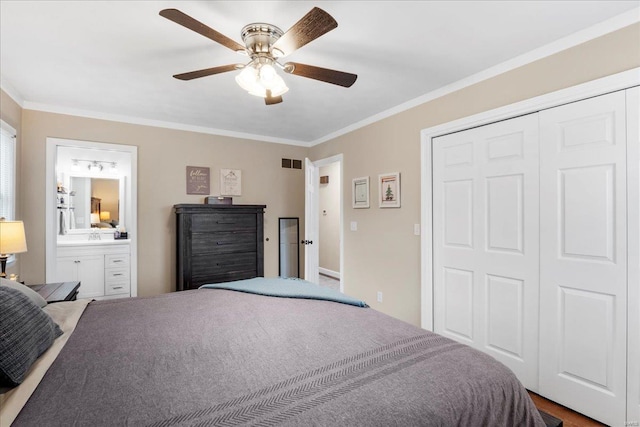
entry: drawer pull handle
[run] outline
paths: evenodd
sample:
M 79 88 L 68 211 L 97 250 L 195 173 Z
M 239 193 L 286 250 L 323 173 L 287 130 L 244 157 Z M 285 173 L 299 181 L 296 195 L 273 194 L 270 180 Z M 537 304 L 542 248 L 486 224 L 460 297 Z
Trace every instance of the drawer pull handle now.
M 114 273 L 113 276 L 121 276 L 124 274 L 120 273 Z
M 231 221 L 232 222 L 218 221 L 217 220 L 217 224 L 235 224 L 235 222 Z
M 118 289 L 122 289 L 125 287 L 121 286 L 117 286 L 119 287 L 113 287 L 114 290 Z
M 114 260 L 111 262 L 116 263 L 120 263 L 124 261 L 122 260 Z
M 227 245 L 232 243 L 230 242 L 221 242 L 219 241 L 215 243 L 218 245 Z

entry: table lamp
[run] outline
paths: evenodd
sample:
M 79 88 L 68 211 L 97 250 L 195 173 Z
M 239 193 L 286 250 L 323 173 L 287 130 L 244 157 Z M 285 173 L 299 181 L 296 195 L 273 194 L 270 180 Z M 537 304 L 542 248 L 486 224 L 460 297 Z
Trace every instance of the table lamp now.
M 13 254 L 26 252 L 27 248 L 23 221 L 6 221 L 3 216 L 0 220 L 0 258 L 1 270 L 0 277 L 6 278 L 6 274 L 5 272 L 7 259 Z
M 100 220 L 103 222 L 108 222 L 111 220 L 109 211 L 101 211 L 99 215 L 100 215 Z

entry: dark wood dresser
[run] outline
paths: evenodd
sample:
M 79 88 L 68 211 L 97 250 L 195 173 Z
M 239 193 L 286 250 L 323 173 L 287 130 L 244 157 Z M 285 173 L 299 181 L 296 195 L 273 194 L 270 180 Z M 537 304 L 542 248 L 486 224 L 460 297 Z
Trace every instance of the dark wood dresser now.
M 174 206 L 177 222 L 177 273 L 176 290 L 196 289 L 203 284 L 224 282 L 264 276 L 264 234 L 263 229 L 265 205 L 235 205 L 179 204 Z

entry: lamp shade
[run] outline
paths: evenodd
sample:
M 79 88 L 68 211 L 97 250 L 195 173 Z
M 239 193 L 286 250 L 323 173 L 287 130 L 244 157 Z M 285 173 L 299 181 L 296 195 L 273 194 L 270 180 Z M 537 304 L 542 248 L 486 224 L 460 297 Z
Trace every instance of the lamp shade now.
M 91 222 L 92 224 L 96 224 L 100 222 L 100 217 L 98 213 L 92 213 L 91 216 Z
M 110 213 L 109 211 L 102 211 L 99 216 L 101 221 L 109 221 L 111 220 Z
M 3 219 L 0 219 L 0 254 L 13 254 L 25 252 L 27 251 L 26 239 L 25 234 L 23 221 L 7 221 Z

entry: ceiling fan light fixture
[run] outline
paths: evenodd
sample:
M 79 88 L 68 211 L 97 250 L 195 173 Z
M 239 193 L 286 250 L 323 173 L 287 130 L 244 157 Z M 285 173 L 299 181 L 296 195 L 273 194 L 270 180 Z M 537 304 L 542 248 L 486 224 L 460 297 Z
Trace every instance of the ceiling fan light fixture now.
M 252 95 L 267 98 L 267 90 L 271 90 L 271 96 L 276 97 L 285 93 L 289 90 L 281 76 L 279 76 L 273 66 L 269 64 L 260 64 L 251 63 L 244 68 L 236 77 L 236 81 L 238 85 Z

